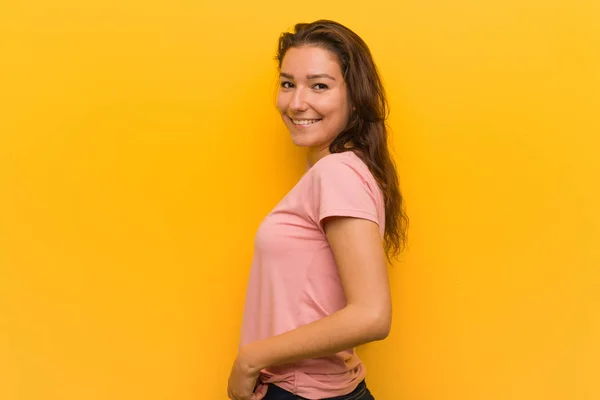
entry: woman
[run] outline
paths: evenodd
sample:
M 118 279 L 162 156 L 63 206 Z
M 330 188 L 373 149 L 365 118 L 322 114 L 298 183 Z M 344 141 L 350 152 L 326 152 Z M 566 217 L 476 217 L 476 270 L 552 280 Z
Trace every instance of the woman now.
M 320 20 L 312 23 L 296 25 L 294 33 L 285 33 L 280 36 L 277 58 L 280 78 L 277 107 L 294 143 L 307 149 L 308 170 L 297 184 L 263 221 L 256 234 L 255 249 L 246 297 L 239 354 L 229 376 L 228 397 L 235 400 L 336 399 L 360 400 L 373 399 L 365 384 L 365 368 L 354 352 L 356 346 L 385 338 L 389 333 L 391 321 L 391 304 L 386 261 L 397 255 L 403 248 L 407 221 L 395 171 L 387 146 L 385 93 L 368 47 L 354 32 L 336 22 Z

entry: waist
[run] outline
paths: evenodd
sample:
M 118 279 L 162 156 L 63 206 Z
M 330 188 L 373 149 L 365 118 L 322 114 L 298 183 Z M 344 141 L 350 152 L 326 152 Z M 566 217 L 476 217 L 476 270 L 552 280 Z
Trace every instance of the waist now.
M 296 399 L 300 396 L 307 399 L 336 400 L 358 400 L 363 399 L 363 397 L 368 391 L 365 380 L 363 378 L 353 390 L 344 394 L 325 397 L 323 393 L 305 394 L 307 393 L 302 394 L 297 392 L 293 392 L 285 389 L 275 384 L 269 384 L 266 397 L 262 400 L 289 400 Z M 304 397 L 308 395 L 312 397 Z
M 298 363 L 264 369 L 260 375 L 260 382 L 268 384 L 273 384 L 296 395 L 309 399 L 321 399 L 347 395 L 366 377 L 366 369 L 358 357 L 353 353 L 351 358 L 329 357 L 302 361 Z

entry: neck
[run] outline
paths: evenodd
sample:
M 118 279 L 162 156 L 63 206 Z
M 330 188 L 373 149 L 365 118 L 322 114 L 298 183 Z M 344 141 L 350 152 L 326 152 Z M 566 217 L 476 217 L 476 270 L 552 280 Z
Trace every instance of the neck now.
M 327 155 L 332 154 L 329 150 L 329 145 L 322 148 L 316 148 L 312 147 L 308 149 L 307 156 L 307 169 L 311 168 L 316 162 Z M 354 145 L 352 141 L 348 141 L 344 146 L 344 148 L 349 150 L 354 148 Z
M 330 154 L 331 154 L 328 147 L 324 147 L 326 148 L 315 149 L 317 148 L 310 148 L 307 153 L 307 168 L 310 168 L 317 162 L 322 158 Z

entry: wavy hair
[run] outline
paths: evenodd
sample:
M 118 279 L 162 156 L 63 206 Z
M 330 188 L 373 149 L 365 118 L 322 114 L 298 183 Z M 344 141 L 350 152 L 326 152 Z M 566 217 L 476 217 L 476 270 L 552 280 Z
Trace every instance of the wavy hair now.
M 405 212 L 403 197 L 400 191 L 397 170 L 388 148 L 388 134 L 386 124 L 389 109 L 383 85 L 369 48 L 359 36 L 348 28 L 334 21 L 328 20 L 320 20 L 310 23 L 299 23 L 294 26 L 294 32 L 283 32 L 279 39 L 276 59 L 280 71 L 285 53 L 291 48 L 307 46 L 316 46 L 329 51 L 337 56 L 347 88 L 352 111 L 346 128 L 334 139 L 329 148 L 331 153 L 353 151 L 363 160 L 377 181 L 383 193 L 385 208 L 384 248 L 388 259 L 395 258 L 405 247 L 407 239 L 408 218 Z

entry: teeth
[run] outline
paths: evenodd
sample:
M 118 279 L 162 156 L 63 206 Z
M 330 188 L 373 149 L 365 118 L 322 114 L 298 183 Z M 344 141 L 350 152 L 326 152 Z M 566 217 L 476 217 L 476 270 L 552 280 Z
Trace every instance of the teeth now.
M 301 125 L 309 125 L 314 123 L 320 121 L 319 119 L 315 119 L 311 120 L 292 120 L 294 124 Z

